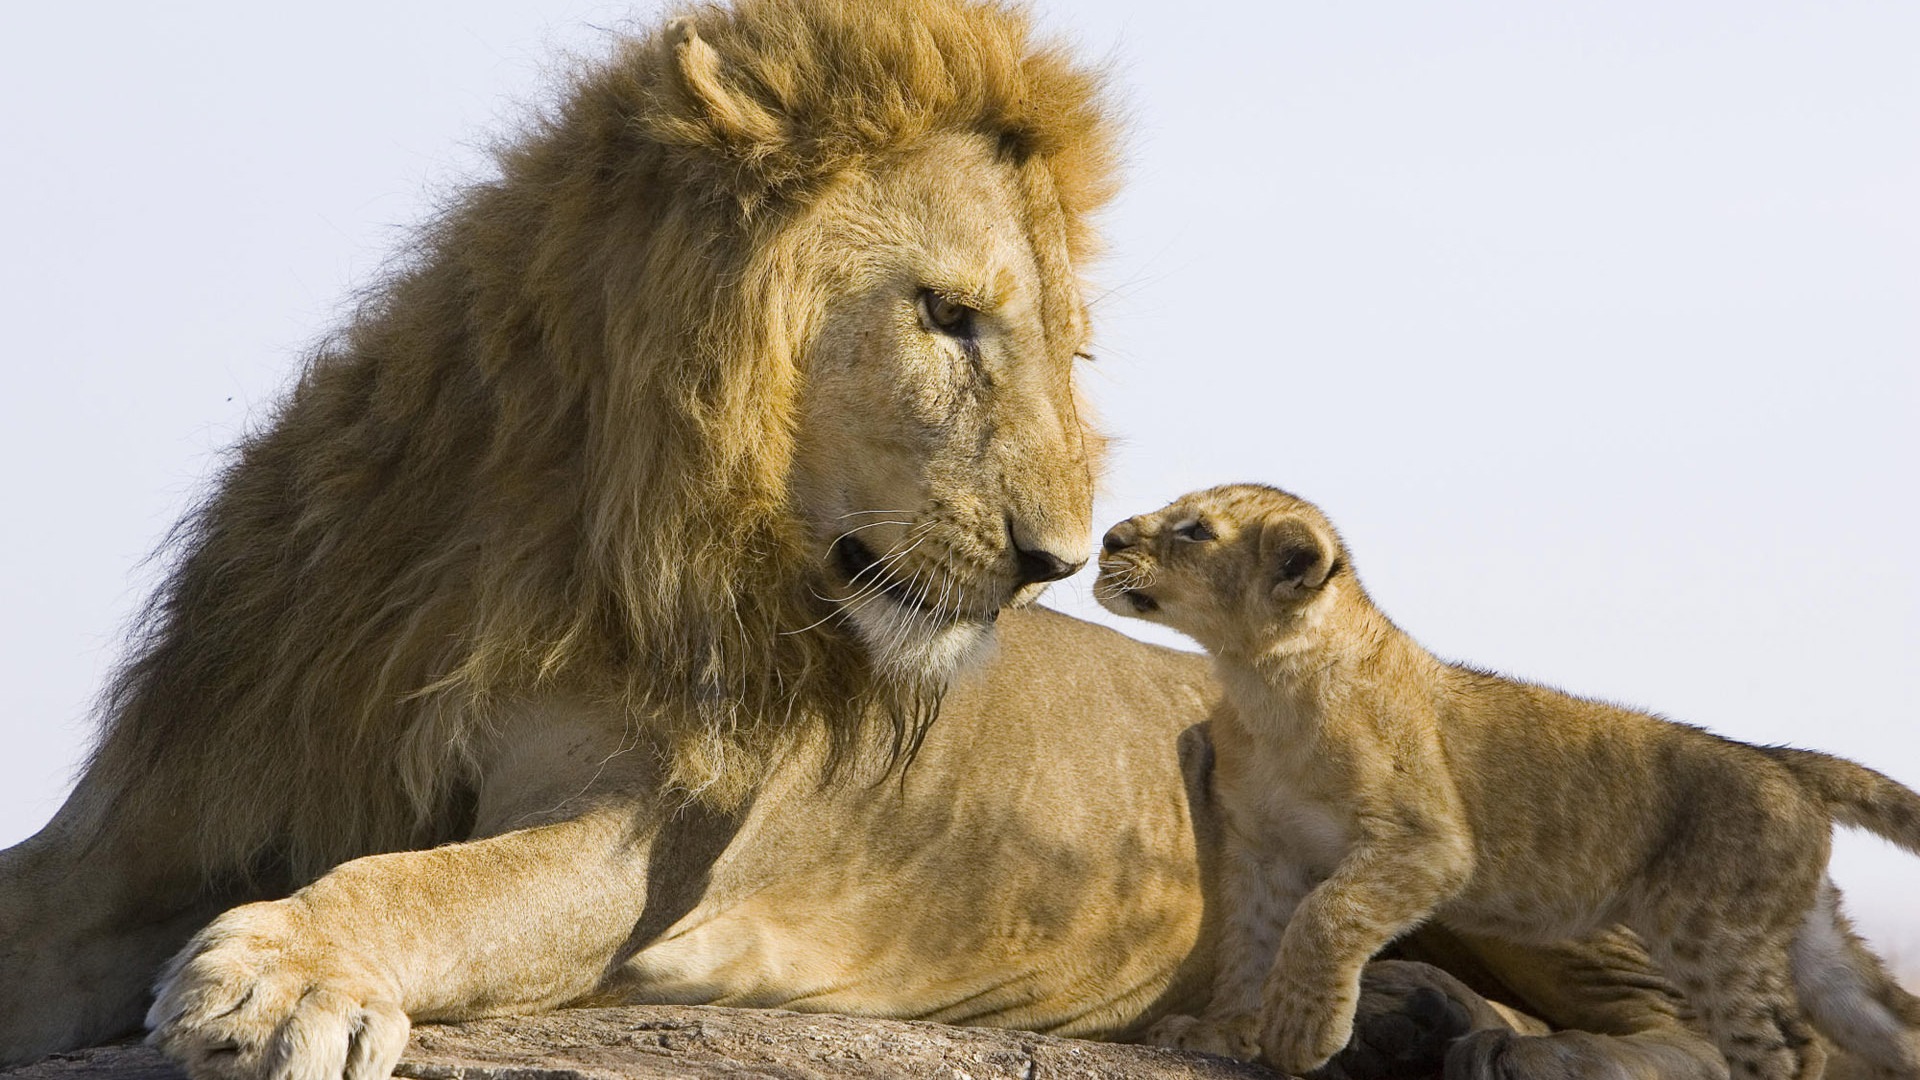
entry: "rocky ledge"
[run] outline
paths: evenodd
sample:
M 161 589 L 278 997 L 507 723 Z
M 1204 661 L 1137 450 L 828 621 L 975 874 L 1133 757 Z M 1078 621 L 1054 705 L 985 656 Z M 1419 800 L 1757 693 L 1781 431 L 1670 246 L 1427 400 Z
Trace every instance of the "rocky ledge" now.
M 1147 1047 L 1082 1041 L 1023 1032 L 811 1014 L 705 1007 L 625 1007 L 570 1010 L 540 1016 L 417 1027 L 395 1076 L 415 1080 L 733 1080 L 1169 1080 L 1276 1080 L 1270 1070 L 1209 1056 Z M 180 1071 L 144 1045 L 122 1044 L 57 1055 L 18 1069 L 0 1071 L 3 1080 L 185 1080 Z

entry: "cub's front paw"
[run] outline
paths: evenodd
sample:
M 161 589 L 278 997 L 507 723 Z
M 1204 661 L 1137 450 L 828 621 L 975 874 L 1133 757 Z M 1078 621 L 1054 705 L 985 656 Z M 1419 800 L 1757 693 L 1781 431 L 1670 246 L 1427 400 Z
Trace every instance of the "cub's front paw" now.
M 1144 1038 L 1149 1044 L 1217 1055 L 1245 1061 L 1256 1060 L 1261 1052 L 1257 1039 L 1257 1018 L 1248 1014 L 1214 1020 L 1209 1020 L 1183 1015 L 1168 1016 L 1148 1029 Z
M 245 905 L 227 912 L 199 933 L 162 973 L 148 1018 L 149 1042 L 180 1063 L 197 1080 L 386 1080 L 405 1046 L 410 1025 L 390 988 L 346 964 L 310 932 L 297 900 Z
M 1281 1072 L 1303 1074 L 1323 1066 L 1347 1045 L 1352 1035 L 1358 988 L 1354 992 L 1343 994 L 1296 990 L 1266 995 L 1265 1015 L 1258 1039 L 1266 1061 Z

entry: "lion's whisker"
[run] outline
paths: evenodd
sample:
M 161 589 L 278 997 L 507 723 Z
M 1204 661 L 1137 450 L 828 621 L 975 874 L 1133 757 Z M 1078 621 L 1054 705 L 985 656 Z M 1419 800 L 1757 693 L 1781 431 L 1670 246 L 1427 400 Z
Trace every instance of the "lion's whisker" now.
M 891 552 L 887 555 L 875 560 L 873 564 L 854 575 L 849 580 L 850 585 L 857 583 L 862 576 L 873 571 L 876 576 L 868 583 L 868 587 L 885 589 L 889 583 L 886 579 L 885 571 L 892 565 L 904 559 L 925 542 L 924 535 L 903 551 Z
M 878 557 L 868 566 L 863 568 L 849 578 L 849 586 L 859 584 L 861 578 L 869 574 L 875 574 L 872 583 L 884 587 L 884 572 L 887 567 L 908 555 L 925 540 L 924 530 L 915 530 L 906 535 L 884 554 Z M 911 539 L 914 543 L 903 551 L 899 550 L 900 545 Z
M 828 613 L 812 623 L 797 629 L 780 631 L 781 636 L 788 636 L 808 632 L 830 621 L 836 617 L 845 613 L 847 609 L 837 606 L 830 609 Z M 818 599 L 832 603 L 833 601 L 814 592 L 813 595 Z
M 875 565 L 879 565 L 898 552 L 902 545 L 925 535 L 932 527 L 932 522 L 924 522 L 903 532 L 889 548 L 875 558 L 874 563 L 858 572 L 850 579 L 850 583 L 869 571 Z M 834 539 L 826 548 L 824 555 L 830 556 L 839 542 L 865 529 L 881 525 L 911 525 L 912 521 L 902 521 L 889 519 L 862 524 L 844 532 Z
M 833 611 L 804 627 L 779 632 L 783 637 L 810 631 L 839 615 L 849 613 L 873 597 L 883 592 L 891 584 L 884 572 L 891 564 L 896 563 L 908 556 L 924 542 L 932 523 L 924 523 L 898 540 L 895 547 L 850 578 L 849 585 L 860 584 L 860 588 L 850 596 L 839 598 L 825 596 L 809 586 L 809 591 L 816 599 L 835 606 Z M 896 550 L 899 544 L 913 539 L 912 545 L 903 550 Z M 871 573 L 875 576 L 862 585 L 859 579 Z
M 882 576 L 868 583 L 852 595 L 842 598 L 827 597 L 809 587 L 809 592 L 817 599 L 835 606 L 827 615 L 805 627 L 787 631 L 780 631 L 782 635 L 798 634 L 814 629 L 837 616 L 850 614 L 883 593 L 892 583 Z M 891 554 L 888 559 L 896 561 L 906 556 L 920 545 L 917 541 L 912 549 Z M 875 566 L 880 565 L 881 560 L 877 560 Z
M 916 608 L 908 605 L 906 617 L 893 620 L 885 652 L 896 655 L 901 651 L 908 633 L 914 625 Z M 916 570 L 905 584 L 910 597 L 913 585 L 918 582 L 921 572 Z
M 901 537 L 883 553 L 878 558 L 883 559 L 897 551 L 900 547 L 909 541 L 927 535 L 935 524 L 930 521 L 926 521 L 903 533 Z
M 909 520 L 901 520 L 885 519 L 859 525 L 842 533 L 826 546 L 826 552 L 830 553 L 839 542 L 859 532 L 869 528 L 885 525 L 894 525 L 909 526 L 914 523 Z
M 934 612 L 940 621 L 946 621 L 946 605 L 948 597 L 956 582 L 955 576 L 950 569 L 944 577 L 940 595 L 934 606 Z
M 909 606 L 910 618 L 903 629 L 908 632 L 930 635 L 937 627 L 932 609 L 926 604 L 935 583 L 935 574 L 930 566 L 926 582 L 915 590 L 911 596 L 912 602 Z
M 910 609 L 913 623 L 925 623 L 925 629 L 929 632 L 937 628 L 936 610 L 928 606 L 927 600 L 931 593 L 934 583 L 934 575 L 930 572 L 926 583 L 914 595 Z

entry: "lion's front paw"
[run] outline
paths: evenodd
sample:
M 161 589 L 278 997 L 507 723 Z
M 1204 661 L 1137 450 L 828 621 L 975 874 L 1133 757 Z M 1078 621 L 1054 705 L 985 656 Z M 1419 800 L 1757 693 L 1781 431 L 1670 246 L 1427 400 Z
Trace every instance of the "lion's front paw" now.
M 288 901 L 245 905 L 223 914 L 190 942 L 162 973 L 148 1018 L 149 1042 L 181 1063 L 195 1080 L 383 1080 L 390 1075 L 407 1041 L 409 1023 L 390 990 L 351 970 L 306 932 L 300 909 Z
M 1259 1041 L 1267 1062 L 1280 1071 L 1297 1074 L 1309 1072 L 1325 1064 L 1347 1045 L 1352 1035 L 1358 988 L 1354 993 L 1328 993 L 1297 990 L 1268 995 Z
M 1474 993 L 1448 974 L 1420 963 L 1390 960 L 1371 962 L 1364 971 L 1352 1038 L 1315 1076 L 1316 1080 L 1404 1080 L 1409 1077 L 1438 1077 L 1450 1044 L 1476 1026 L 1472 1003 L 1500 1020 Z
M 1257 1036 L 1257 1018 L 1251 1015 L 1243 1015 L 1214 1020 L 1209 1020 L 1183 1015 L 1165 1017 L 1147 1030 L 1144 1041 L 1155 1045 L 1195 1051 L 1246 1061 L 1258 1059 L 1260 1051 Z
M 1723 1080 L 1728 1074 L 1726 1060 L 1707 1042 L 1681 1030 L 1623 1038 L 1571 1030 L 1533 1036 L 1509 1030 L 1482 1029 L 1455 1041 L 1446 1058 L 1444 1075 L 1452 1080 L 1624 1080 L 1628 1078 L 1657 1077 L 1669 1080 Z M 1803 1075 L 1820 1075 L 1818 1066 Z

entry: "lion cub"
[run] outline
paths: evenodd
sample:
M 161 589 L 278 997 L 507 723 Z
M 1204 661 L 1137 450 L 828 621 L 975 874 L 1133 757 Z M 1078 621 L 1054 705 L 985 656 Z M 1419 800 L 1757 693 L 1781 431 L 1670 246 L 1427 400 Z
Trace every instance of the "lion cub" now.
M 1687 726 L 1438 660 L 1391 623 L 1367 598 L 1334 526 L 1311 504 L 1268 486 L 1237 485 L 1208 489 L 1116 526 L 1105 536 L 1096 593 L 1109 609 L 1179 629 L 1211 651 L 1237 717 L 1216 725 L 1217 793 L 1225 810 L 1224 937 L 1214 998 L 1204 1018 L 1174 1017 L 1149 1034 L 1155 1041 L 1249 1057 L 1298 1073 L 1324 1064 L 1350 1039 L 1362 967 L 1384 945 L 1430 917 L 1469 932 L 1539 943 L 1574 938 L 1618 922 L 1635 929 L 1690 1001 L 1739 1077 L 1818 1077 L 1825 1055 L 1806 1023 L 1895 1076 L 1920 1076 L 1920 1002 L 1897 986 L 1846 924 L 1826 869 L 1833 818 L 1920 852 L 1920 797 L 1880 774 L 1820 752 L 1742 744 Z

